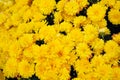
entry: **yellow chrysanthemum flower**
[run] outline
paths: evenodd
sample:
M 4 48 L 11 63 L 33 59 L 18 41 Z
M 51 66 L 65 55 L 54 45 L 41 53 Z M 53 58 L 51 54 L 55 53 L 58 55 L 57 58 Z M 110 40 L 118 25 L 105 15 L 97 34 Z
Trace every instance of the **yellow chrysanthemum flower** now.
M 119 24 L 120 24 L 120 11 L 117 9 L 111 9 L 108 13 L 108 18 L 111 23 L 116 25 Z
M 78 55 L 82 58 L 89 58 L 91 54 L 91 51 L 89 47 L 86 43 L 80 43 L 77 45 L 77 49 L 76 50 Z
M 54 22 L 55 24 L 59 24 L 60 22 L 60 20 L 61 22 L 63 18 L 61 12 L 55 12 L 54 15 Z
M 112 72 L 112 76 L 111 76 L 113 80 L 117 80 L 120 79 L 120 75 L 119 77 L 120 73 L 120 68 L 118 67 L 114 67 L 116 68 L 113 68 Z
M 67 35 L 70 36 L 71 40 L 75 42 L 76 42 L 76 44 L 83 41 L 83 34 L 80 30 L 79 28 L 76 28 L 72 29 L 70 33 Z M 76 35 L 76 36 L 75 37 L 75 35 Z
M 87 59 L 80 59 L 82 60 L 77 60 L 75 63 L 75 69 L 77 73 L 78 76 L 77 77 L 82 79 L 86 79 L 84 78 L 86 77 L 80 74 L 88 73 L 92 70 L 90 66 L 89 60 Z
M 106 42 L 104 48 L 105 53 L 106 51 L 105 58 L 107 58 L 109 60 L 114 59 L 118 59 L 116 58 L 120 57 L 119 52 L 120 54 L 120 48 L 118 44 L 114 41 L 112 40 L 110 40 Z
M 93 52 L 94 50 L 95 54 L 99 55 L 103 50 L 104 48 L 104 41 L 103 40 L 98 38 L 98 39 L 95 40 L 92 44 Z
M 118 9 L 120 9 L 120 1 L 118 0 L 117 0 L 114 6 L 113 7 L 113 8 Z
M 31 34 L 24 34 L 21 38 L 20 36 L 19 42 L 22 48 L 23 47 L 27 47 L 33 43 L 33 35 Z
M 55 7 L 56 3 L 55 0 L 34 0 L 34 2 L 33 3 L 38 6 L 41 13 L 43 14 L 47 14 L 47 15 L 51 13 Z
M 46 43 L 47 42 L 50 41 L 55 38 L 56 34 L 55 28 L 52 26 L 45 26 L 47 27 L 42 27 L 39 32 L 39 35 L 40 39 L 44 39 Z
M 92 22 L 92 23 L 94 26 L 98 26 L 101 30 L 101 28 L 105 28 L 107 25 L 107 21 L 105 19 L 101 19 L 103 20 L 96 22 Z
M 69 15 L 74 15 L 79 12 L 79 5 L 76 1 L 72 0 L 71 0 L 65 4 L 64 9 L 65 13 Z
M 81 10 L 87 6 L 88 4 L 89 6 L 89 4 L 88 0 L 76 0 L 78 3 L 80 7 L 80 11 Z
M 101 80 L 110 79 L 111 79 L 112 70 L 111 65 L 104 64 L 99 66 L 98 66 L 96 70 L 95 71 L 100 78 Z
M 119 47 L 119 46 L 115 41 L 111 40 L 110 40 L 106 42 L 104 47 L 104 51 L 110 53 L 111 52 L 115 52 L 116 53 L 120 52 Z
M 20 45 L 18 41 L 14 41 L 14 42 L 10 44 L 8 51 L 9 51 L 9 56 L 12 57 L 17 58 L 22 52 L 22 47 L 21 49 Z
M 108 7 L 114 7 L 114 5 L 115 5 L 117 0 L 101 0 L 99 3 L 102 5 L 106 5 Z
M 64 22 L 66 21 L 63 22 L 60 24 L 59 31 L 65 31 L 66 33 L 70 32 L 72 28 L 72 24 L 68 22 Z
M 99 4 L 94 4 L 88 8 L 87 11 L 87 15 L 89 19 L 90 17 L 90 20 L 94 21 L 98 21 L 102 20 L 105 16 L 106 11 L 106 7 Z
M 7 17 L 4 13 L 0 13 L 0 25 L 5 22 L 5 21 L 7 18 Z
M 65 4 L 67 1 L 68 0 L 60 0 L 57 4 L 56 6 L 58 11 L 59 10 L 61 13 L 63 11 Z
M 110 34 L 111 33 L 109 29 L 106 27 L 101 28 L 99 29 L 99 33 Z
M 14 0 L 0 0 L 0 11 L 3 11 L 10 7 L 14 4 Z
M 60 13 L 62 14 L 63 20 L 69 22 L 73 21 L 73 20 L 75 16 L 76 15 L 69 15 L 64 12 Z
M 87 24 L 84 28 L 84 42 L 89 43 L 90 43 L 98 37 L 98 32 L 99 34 L 98 28 L 90 24 Z
M 17 71 L 18 63 L 16 59 L 14 58 L 9 58 L 5 65 L 3 69 L 4 75 L 8 77 L 13 77 L 17 76 Z
M 27 78 L 31 77 L 34 73 L 34 64 L 27 63 L 29 62 L 25 60 L 22 60 L 18 65 L 18 72 L 23 78 Z
M 79 17 L 75 17 L 73 22 L 75 27 L 80 27 L 83 23 L 84 25 L 85 20 L 86 22 L 86 17 L 84 16 L 77 16 Z
M 112 36 L 113 40 L 117 42 L 119 45 L 120 43 L 120 33 L 116 34 L 113 34 Z

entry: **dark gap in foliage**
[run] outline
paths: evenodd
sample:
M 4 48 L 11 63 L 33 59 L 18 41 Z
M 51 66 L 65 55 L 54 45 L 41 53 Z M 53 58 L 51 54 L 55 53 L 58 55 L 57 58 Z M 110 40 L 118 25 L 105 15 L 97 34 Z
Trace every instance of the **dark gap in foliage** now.
M 109 40 L 113 40 L 112 39 L 111 35 L 106 35 L 105 34 L 104 39 L 105 42 Z
M 76 62 L 78 60 L 80 60 L 80 56 L 77 56 Z
M 66 35 L 68 34 L 64 31 L 60 31 L 59 33 L 65 35 Z
M 3 71 L 3 69 L 0 69 L 0 71 Z
M 27 23 L 31 22 L 31 19 L 29 19 L 25 22 Z
M 36 31 L 32 30 L 32 33 L 35 34 L 35 32 Z
M 87 16 L 87 8 L 82 8 L 84 9 L 77 14 L 75 15 L 78 16 Z
M 83 26 L 80 27 L 81 31 L 85 31 L 84 30 Z
M 96 3 L 102 0 L 88 0 L 88 1 L 90 5 L 91 7 L 91 5 Z
M 44 44 L 44 40 L 36 40 L 35 44 L 36 43 L 38 46 L 42 46 L 40 45 Z
M 92 53 L 90 59 L 89 57 L 89 62 L 91 62 L 92 58 L 93 60 L 94 54 L 95 53 Z
M 59 22 L 61 23 L 65 21 L 63 20 L 61 21 Z
M 76 46 L 75 47 L 74 45 L 73 50 L 76 50 Z
M 118 66 L 120 66 L 120 60 L 118 60 Z
M 28 5 L 31 6 L 34 0 L 28 0 Z
M 57 4 L 60 0 L 55 0 Z
M 107 35 L 109 34 L 105 35 L 104 33 L 99 33 L 99 38 L 104 40 L 105 42 L 112 39 L 111 35 Z
M 52 13 L 51 12 L 49 16 L 48 14 L 46 19 L 48 23 L 48 25 L 53 25 L 54 23 L 54 14 Z
M 72 80 L 72 79 L 77 77 L 77 73 L 75 69 L 74 71 L 74 67 L 75 66 L 71 65 L 71 69 L 70 74 L 71 78 L 70 76 L 70 80 Z
M 6 76 L 5 80 L 19 80 L 16 78 L 7 78 Z
M 32 80 L 40 80 L 35 74 L 29 79 Z
M 103 51 L 99 54 L 104 55 L 105 53 L 105 51 Z

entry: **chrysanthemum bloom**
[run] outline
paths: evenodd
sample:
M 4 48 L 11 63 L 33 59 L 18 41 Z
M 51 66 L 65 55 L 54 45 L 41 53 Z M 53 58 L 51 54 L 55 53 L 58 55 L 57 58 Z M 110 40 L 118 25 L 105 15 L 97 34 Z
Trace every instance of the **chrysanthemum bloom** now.
M 99 3 L 102 5 L 106 5 L 108 7 L 112 7 L 117 3 L 114 3 L 118 0 L 101 0 Z
M 34 0 L 34 2 L 33 3 L 38 6 L 41 13 L 44 14 L 50 14 L 53 10 L 54 9 L 56 4 L 55 0 Z
M 62 22 L 60 25 L 59 31 L 60 30 L 61 31 L 65 31 L 66 33 L 70 32 L 72 28 L 72 24 L 68 22 Z
M 3 69 L 4 75 L 8 77 L 13 77 L 17 76 L 17 71 L 18 63 L 16 59 L 14 58 L 9 58 L 9 59 L 6 63 L 4 68 Z
M 74 15 L 79 12 L 79 5 L 76 1 L 72 0 L 68 2 L 67 2 L 64 7 L 64 10 L 66 14 L 70 15 Z
M 107 25 L 107 20 L 105 19 L 103 19 L 97 22 L 93 22 L 91 23 L 95 26 L 98 26 L 99 28 L 100 29 L 105 28 Z
M 60 10 L 58 11 L 62 12 L 66 2 L 68 1 L 66 0 L 61 0 L 56 4 L 57 10 Z
M 18 72 L 23 78 L 27 78 L 31 77 L 34 73 L 34 64 L 27 63 L 29 62 L 25 60 L 22 60 L 18 65 Z
M 83 35 L 82 30 L 81 32 L 79 28 L 75 28 L 73 29 L 72 29 L 70 33 L 67 35 L 70 36 L 71 40 L 77 43 L 75 44 L 79 44 L 78 43 L 83 41 Z
M 91 54 L 91 51 L 89 47 L 86 43 L 80 43 L 77 45 L 77 49 L 76 50 L 78 55 L 82 58 L 89 58 Z
M 79 4 L 80 10 L 81 10 L 88 5 L 89 5 L 89 4 L 88 0 L 77 0 L 75 1 Z
M 119 52 L 120 54 L 120 47 L 115 41 L 111 40 L 110 40 L 106 42 L 104 48 L 105 53 L 106 51 L 105 58 L 109 59 L 107 60 L 111 60 L 116 59 L 114 60 L 118 59 L 119 56 L 120 58 Z
M 120 1 L 116 1 L 116 3 L 113 7 L 113 8 L 118 9 L 120 9 Z
M 62 22 L 63 16 L 62 18 L 61 12 L 55 12 L 54 15 L 54 22 L 55 24 L 59 24 L 60 22 L 61 20 Z
M 73 19 L 75 20 L 73 22 L 75 27 L 79 27 L 86 21 L 86 17 L 84 16 L 79 16 Z
M 120 73 L 120 68 L 118 67 L 114 67 L 116 68 L 113 68 L 112 72 L 112 76 L 111 76 L 113 80 L 117 80 L 120 79 L 120 75 L 119 77 Z
M 96 27 L 90 24 L 89 24 L 85 26 L 84 29 L 84 40 L 86 43 L 90 43 L 96 39 L 97 37 L 98 39 L 98 33 L 99 33 L 98 29 L 99 31 L 98 27 Z
M 108 18 L 111 23 L 116 25 L 120 24 L 120 13 L 119 9 L 111 9 L 108 13 Z
M 94 4 L 88 8 L 87 11 L 87 15 L 89 19 L 90 17 L 90 20 L 94 21 L 98 21 L 102 20 L 105 16 L 106 11 L 106 7 L 99 4 Z
M 117 42 L 119 45 L 120 43 L 120 33 L 116 34 L 113 34 L 112 36 L 113 40 Z
M 104 41 L 101 39 L 97 38 L 92 44 L 92 46 L 94 53 L 98 55 L 103 51 L 104 47 Z

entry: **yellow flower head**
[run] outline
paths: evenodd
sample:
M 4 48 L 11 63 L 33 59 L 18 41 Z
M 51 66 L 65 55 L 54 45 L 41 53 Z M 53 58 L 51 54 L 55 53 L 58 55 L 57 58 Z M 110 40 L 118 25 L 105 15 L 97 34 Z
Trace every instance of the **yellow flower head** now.
M 73 20 L 75 16 L 76 15 L 68 15 L 67 13 L 63 12 L 61 13 L 64 20 L 65 21 L 69 22 L 73 21 Z
M 71 30 L 70 34 L 67 35 L 71 37 L 70 38 L 73 40 L 71 41 L 79 42 L 83 41 L 83 34 L 80 30 L 79 28 L 74 28 L 76 29 L 72 29 L 72 32 Z
M 72 0 L 71 0 L 65 4 L 64 9 L 65 13 L 69 15 L 74 15 L 79 12 L 79 5 L 76 1 Z
M 35 0 L 35 4 L 39 7 L 40 12 L 43 14 L 50 14 L 53 10 L 54 9 L 56 4 L 55 0 Z
M 9 58 L 5 65 L 3 69 L 4 75 L 8 77 L 13 77 L 17 76 L 17 71 L 18 63 L 16 59 L 14 58 Z
M 99 55 L 103 50 L 104 48 L 104 41 L 101 39 L 97 38 L 92 44 L 93 51 L 95 51 L 95 54 Z
M 119 24 L 120 24 L 120 11 L 117 9 L 111 9 L 108 13 L 108 18 L 111 23 L 116 25 Z
M 81 25 L 86 21 L 86 17 L 84 16 L 80 16 L 73 19 L 75 20 L 73 22 L 75 27 L 80 27 L 80 25 Z
M 106 11 L 106 7 L 99 4 L 94 4 L 87 9 L 87 14 L 88 18 L 89 18 L 93 21 L 98 21 L 102 20 L 105 16 Z
M 57 4 L 56 6 L 58 11 L 59 10 L 61 12 L 62 12 L 66 2 L 68 1 L 66 0 L 60 0 Z
M 120 1 L 119 0 L 115 2 L 117 3 L 113 6 L 113 8 L 118 9 L 120 9 Z
M 78 55 L 82 58 L 89 58 L 91 54 L 91 51 L 89 47 L 86 43 L 80 43 L 77 45 L 77 49 L 76 50 Z
M 104 47 L 104 51 L 109 53 L 112 52 L 116 52 L 114 53 L 120 52 L 119 47 L 119 46 L 115 41 L 111 40 L 110 40 L 106 42 Z
M 115 5 L 117 0 L 101 0 L 100 3 L 100 4 L 105 5 L 108 7 L 114 7 L 114 5 Z
M 116 34 L 113 34 L 112 36 L 113 40 L 117 42 L 119 45 L 120 43 L 120 33 Z
M 34 64 L 27 63 L 29 62 L 25 60 L 22 60 L 18 65 L 18 72 L 23 78 L 27 78 L 31 77 L 34 73 Z
M 61 12 L 55 12 L 54 15 L 54 23 L 56 24 L 60 23 L 61 20 L 62 22 L 63 16 L 62 18 Z
M 91 41 L 92 41 L 98 37 L 98 32 L 99 34 L 98 29 L 98 28 L 90 24 L 86 24 L 88 25 L 85 25 L 84 30 L 84 41 L 87 43 L 91 43 Z
M 118 67 L 116 67 L 112 69 L 112 78 L 113 80 L 117 80 L 120 79 L 120 75 L 119 77 L 120 73 L 120 68 Z
M 101 19 L 103 20 L 96 22 L 92 22 L 93 25 L 98 26 L 101 30 L 101 28 L 105 28 L 107 25 L 107 21 L 105 19 Z
M 89 4 L 88 0 L 75 0 L 77 1 L 79 5 L 81 10 L 88 5 L 89 5 Z
M 71 31 L 72 27 L 72 24 L 68 22 L 65 22 L 65 21 L 61 23 L 60 26 L 59 30 L 62 31 L 68 32 L 67 33 Z
M 33 43 L 33 35 L 31 34 L 24 34 L 21 38 L 20 36 L 19 42 L 22 48 L 23 47 L 27 47 Z

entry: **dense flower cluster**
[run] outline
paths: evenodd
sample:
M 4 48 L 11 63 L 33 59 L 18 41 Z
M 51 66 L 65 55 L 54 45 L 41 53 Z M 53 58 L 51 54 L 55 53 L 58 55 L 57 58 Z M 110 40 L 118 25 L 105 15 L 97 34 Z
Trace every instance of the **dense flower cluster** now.
M 97 2 L 93 4 L 88 0 L 23 0 L 0 0 L 0 80 L 3 79 L 15 78 L 19 79 L 24 78 L 30 79 L 35 76 L 41 80 L 120 80 L 120 32 L 114 33 L 111 32 L 109 24 L 119 27 L 120 23 L 120 0 L 102 0 Z M 109 38 L 105 39 L 107 35 Z

